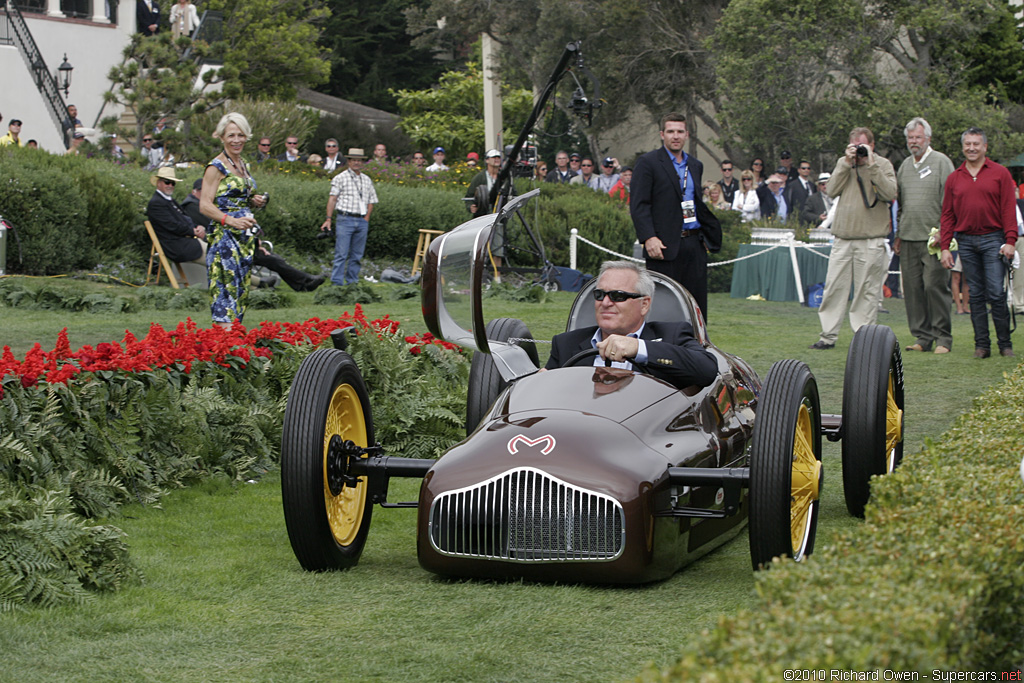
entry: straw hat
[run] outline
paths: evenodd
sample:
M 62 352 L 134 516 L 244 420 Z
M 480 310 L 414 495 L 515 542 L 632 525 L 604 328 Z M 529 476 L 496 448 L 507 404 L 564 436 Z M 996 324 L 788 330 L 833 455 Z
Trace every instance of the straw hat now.
M 367 156 L 362 148 L 349 148 L 346 157 L 350 159 L 367 159 Z
M 182 179 L 177 178 L 175 175 L 174 168 L 170 166 L 164 166 L 157 169 L 155 173 L 151 176 L 150 181 L 153 186 L 156 186 L 158 179 L 174 182 L 182 182 Z

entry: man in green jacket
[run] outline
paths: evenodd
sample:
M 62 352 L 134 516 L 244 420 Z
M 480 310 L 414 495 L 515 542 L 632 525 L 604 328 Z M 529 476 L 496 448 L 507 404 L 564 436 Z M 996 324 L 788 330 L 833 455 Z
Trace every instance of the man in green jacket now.
M 893 250 L 899 255 L 908 324 L 915 341 L 906 347 L 907 351 L 927 352 L 933 349 L 936 354 L 948 353 L 952 348 L 950 271 L 941 266 L 937 249 L 931 254 L 928 247 L 932 229 L 937 244 L 943 197 L 946 180 L 955 168 L 952 161 L 945 155 L 930 147 L 932 132 L 927 120 L 915 116 L 904 129 L 910 154 L 902 163 L 897 173 L 899 204 L 898 231 Z
M 826 192 L 838 203 L 832 229 L 834 238 L 819 315 L 822 328 L 819 340 L 808 348 L 820 350 L 834 348 L 845 312 L 852 282 L 854 293 L 849 308 L 850 323 L 855 333 L 864 324 L 874 324 L 877 318 L 879 298 L 887 271 L 886 239 L 890 228 L 889 210 L 898 190 L 893 166 L 887 159 L 874 155 L 874 135 L 868 128 L 858 127 L 851 131 L 844 156 L 839 158 L 826 187 Z

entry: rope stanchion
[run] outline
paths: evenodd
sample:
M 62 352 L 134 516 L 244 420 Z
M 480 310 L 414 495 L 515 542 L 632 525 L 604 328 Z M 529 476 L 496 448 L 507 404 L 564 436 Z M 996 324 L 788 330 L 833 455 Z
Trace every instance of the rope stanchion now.
M 599 250 L 617 257 L 624 260 L 632 261 L 638 263 L 644 263 L 644 259 L 637 259 L 631 256 L 624 255 L 604 247 L 579 235 L 577 230 L 573 228 L 570 238 L 570 251 L 572 255 L 575 245 L 574 240 L 579 240 Z

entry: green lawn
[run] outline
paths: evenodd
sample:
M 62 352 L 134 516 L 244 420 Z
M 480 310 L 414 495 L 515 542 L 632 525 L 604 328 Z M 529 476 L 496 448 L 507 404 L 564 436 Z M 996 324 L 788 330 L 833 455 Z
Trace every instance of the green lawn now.
M 641 588 L 602 588 L 537 584 L 441 581 L 419 568 L 415 557 L 414 510 L 375 510 L 369 540 L 359 566 L 345 573 L 314 575 L 301 571 L 288 546 L 280 505 L 279 479 L 275 473 L 252 485 L 215 482 L 167 496 L 161 509 L 127 508 L 124 516 L 110 521 L 126 531 L 132 554 L 147 581 L 79 608 L 35 609 L 0 616 L 0 681 L 323 681 L 487 681 L 618 680 L 635 676 L 646 661 L 668 665 L 692 635 L 715 624 L 719 615 L 754 605 L 754 583 L 745 534 L 666 581 Z M 712 294 L 710 336 L 722 348 L 746 358 L 764 378 L 772 361 L 788 357 L 805 359 L 818 378 L 825 412 L 840 412 L 845 353 L 852 333 L 845 328 L 835 351 L 808 351 L 819 330 L 816 313 L 795 303 L 749 302 Z M 948 355 L 914 354 L 906 357 L 908 452 L 947 428 L 984 388 L 1001 380 L 1012 359 L 974 360 L 968 316 L 954 316 L 954 352 Z M 126 328 L 143 334 L 152 320 L 171 326 L 186 316 L 169 310 L 104 316 L 5 309 L 4 341 L 20 355 L 37 339 L 50 348 L 59 328 L 69 326 L 72 347 L 119 338 Z M 858 524 L 844 512 L 837 444 L 826 445 L 826 479 L 817 552 L 826 554 L 833 532 Z M 562 293 L 547 305 L 491 302 L 492 314 L 524 318 L 539 339 L 561 331 L 571 296 Z M 312 295 L 296 295 L 297 306 L 279 311 L 252 311 L 247 321 L 334 316 L 341 312 L 311 305 Z M 417 300 L 365 306 L 370 318 L 389 313 L 413 331 L 424 331 Z M 902 301 L 889 301 L 879 322 L 892 325 L 902 343 L 909 343 Z M 416 496 L 416 482 L 395 481 L 390 498 L 410 501 Z

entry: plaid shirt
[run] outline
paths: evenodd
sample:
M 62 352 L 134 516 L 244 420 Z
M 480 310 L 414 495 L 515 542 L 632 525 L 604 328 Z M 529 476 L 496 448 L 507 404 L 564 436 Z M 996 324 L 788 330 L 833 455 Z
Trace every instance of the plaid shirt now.
M 379 203 L 372 180 L 363 173 L 356 175 L 351 169 L 347 169 L 333 178 L 331 182 L 330 196 L 337 196 L 336 210 L 343 213 L 366 215 L 368 205 Z

